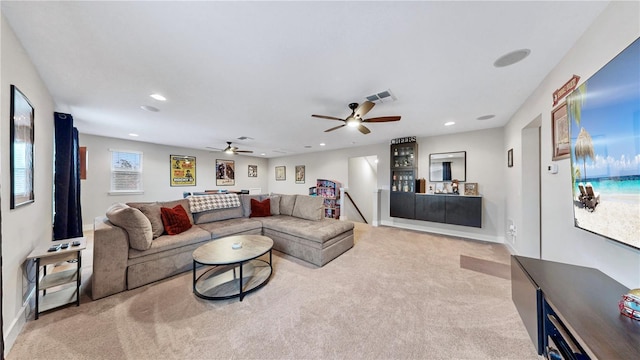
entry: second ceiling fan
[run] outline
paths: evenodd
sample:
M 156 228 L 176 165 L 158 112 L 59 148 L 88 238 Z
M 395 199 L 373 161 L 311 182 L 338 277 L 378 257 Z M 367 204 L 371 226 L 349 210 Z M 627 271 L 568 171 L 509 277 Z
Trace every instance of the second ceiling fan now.
M 363 104 L 354 103 L 350 103 L 349 108 L 353 111 L 347 118 L 343 119 L 335 117 L 322 115 L 311 115 L 314 117 L 332 120 L 336 120 L 344 122 L 344 124 L 325 130 L 325 132 L 329 132 L 345 126 L 356 127 L 361 133 L 366 134 L 372 132 L 362 123 L 369 123 L 392 122 L 401 120 L 401 116 L 389 116 L 364 119 L 362 118 L 376 105 L 372 102 L 366 100 Z

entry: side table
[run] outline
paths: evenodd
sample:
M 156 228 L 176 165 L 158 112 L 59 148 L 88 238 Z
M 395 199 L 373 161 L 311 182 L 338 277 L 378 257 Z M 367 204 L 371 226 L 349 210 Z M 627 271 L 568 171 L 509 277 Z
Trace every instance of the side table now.
M 36 264 L 36 276 L 35 319 L 39 319 L 39 313 L 61 307 L 75 302 L 78 307 L 80 304 L 81 266 L 81 251 L 86 249 L 86 239 L 83 237 L 74 238 L 47 242 L 39 245 L 28 255 L 27 259 L 34 259 Z M 71 260 L 77 260 L 76 267 L 66 270 L 47 274 L 47 265 L 63 262 Z M 64 246 L 65 243 L 69 245 L 64 248 L 60 248 L 55 251 L 47 251 L 53 246 Z M 79 245 L 73 246 L 72 244 L 77 241 Z M 42 275 L 40 270 L 41 266 L 43 268 Z M 75 283 L 75 287 L 69 285 Z M 51 290 L 47 294 L 47 288 Z

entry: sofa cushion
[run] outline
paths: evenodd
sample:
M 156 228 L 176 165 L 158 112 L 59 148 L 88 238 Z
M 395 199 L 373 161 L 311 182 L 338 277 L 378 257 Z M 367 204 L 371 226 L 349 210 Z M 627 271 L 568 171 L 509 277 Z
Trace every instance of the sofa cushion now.
M 206 211 L 193 214 L 195 224 L 200 224 L 207 223 L 215 221 L 225 220 L 235 218 L 239 218 L 243 217 L 243 207 L 242 206 L 238 207 L 225 209 L 219 209 Z
M 271 211 L 270 200 L 271 199 L 267 198 L 265 200 L 259 201 L 255 199 L 251 199 L 251 212 L 250 217 L 260 217 L 271 216 Z
M 269 196 L 270 202 L 270 207 L 271 215 L 280 215 L 280 196 L 276 195 L 271 195 Z
M 189 219 L 192 225 L 194 223 L 193 218 L 193 216 L 190 210 L 190 206 L 189 201 L 188 199 L 181 199 L 179 200 L 161 202 L 157 202 L 160 206 L 169 208 L 173 208 L 177 205 L 181 205 L 184 209 L 187 214 Z
M 210 233 L 213 239 L 233 235 L 245 233 L 258 234 L 262 234 L 262 222 L 258 220 L 263 218 L 256 218 L 252 219 L 250 218 L 243 217 L 239 218 L 236 218 L 197 225 Z
M 295 217 L 281 215 L 262 218 L 259 218 L 264 229 L 270 229 L 320 243 L 324 243 L 337 236 L 345 232 L 353 230 L 354 224 L 350 222 L 333 219 L 324 219 L 315 221 L 311 220 L 307 220 Z
M 135 249 L 129 249 L 129 265 L 154 258 L 159 256 L 164 257 L 174 253 L 181 252 L 178 250 L 173 251 L 172 249 L 179 249 L 179 248 L 211 240 L 211 233 L 197 226 L 193 226 L 188 230 L 176 235 L 163 235 L 154 240 L 150 248 L 144 251 L 140 251 Z M 136 259 L 135 261 L 130 259 Z
M 113 205 L 107 210 L 106 215 L 111 223 L 124 229 L 128 233 L 130 247 L 139 250 L 147 250 L 151 245 L 153 237 L 151 224 L 149 220 L 140 210 L 121 203 L 118 203 Z
M 152 230 L 152 234 L 154 239 L 162 235 L 165 231 L 164 226 L 162 219 L 161 212 L 161 206 L 155 202 L 150 204 L 144 204 L 137 207 L 149 220 L 151 224 Z
M 283 215 L 287 215 L 291 216 L 292 215 L 296 199 L 296 195 L 280 195 L 280 214 Z
M 192 225 L 186 212 L 182 205 L 177 205 L 173 208 L 161 207 L 161 213 L 164 226 L 165 230 L 168 235 L 176 235 L 185 231 L 189 229 Z
M 311 220 L 321 220 L 323 217 L 324 201 L 324 197 L 301 195 L 297 195 L 293 209 L 292 216 L 304 219 Z

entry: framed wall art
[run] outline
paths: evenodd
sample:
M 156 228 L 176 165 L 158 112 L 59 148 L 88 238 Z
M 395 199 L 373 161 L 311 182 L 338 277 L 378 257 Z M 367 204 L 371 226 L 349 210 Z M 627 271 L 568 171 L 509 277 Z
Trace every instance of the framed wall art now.
M 33 187 L 34 169 L 34 108 L 24 94 L 15 86 L 11 84 L 10 121 L 10 182 L 11 186 L 10 207 L 12 209 L 29 203 L 34 202 L 34 191 Z
M 295 168 L 295 183 L 298 184 L 304 184 L 305 182 L 305 166 L 303 165 L 296 165 Z
M 276 166 L 275 169 L 275 177 L 276 181 L 285 181 L 286 179 L 286 167 L 284 166 Z
M 569 124 L 568 120 L 567 103 L 565 102 L 552 111 L 552 147 L 552 160 L 557 160 L 569 158 L 570 154 Z
M 231 186 L 235 185 L 235 166 L 233 160 L 229 160 L 217 159 L 216 162 L 216 186 Z
M 258 169 L 257 165 L 248 165 L 248 177 L 257 177 L 258 175 Z
M 507 155 L 507 163 L 508 167 L 513 167 L 513 149 L 509 149 Z
M 192 156 L 174 155 L 170 155 L 170 186 L 196 186 L 196 157 Z

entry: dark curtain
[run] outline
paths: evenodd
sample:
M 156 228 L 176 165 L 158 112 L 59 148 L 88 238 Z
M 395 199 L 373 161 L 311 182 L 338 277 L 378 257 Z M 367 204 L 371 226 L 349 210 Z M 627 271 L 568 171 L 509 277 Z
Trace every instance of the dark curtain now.
M 444 162 L 442 163 L 443 169 L 443 179 L 444 181 L 448 181 L 452 180 L 451 167 L 451 162 Z
M 83 236 L 82 229 L 82 220 L 80 198 L 80 171 L 79 154 L 78 131 L 73 126 L 73 119 L 71 115 L 57 112 L 54 114 L 55 136 L 55 153 L 54 198 L 55 206 L 53 238 L 57 240 Z

